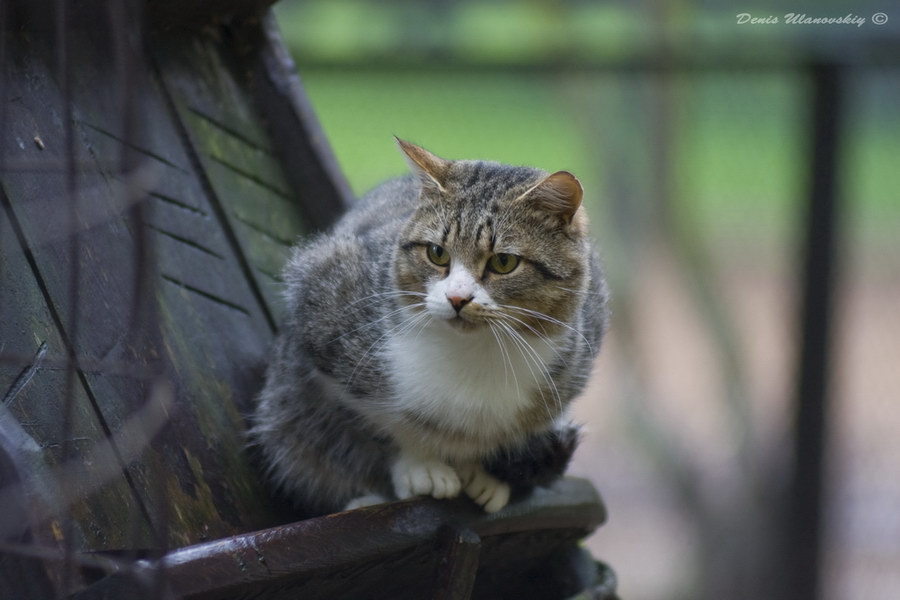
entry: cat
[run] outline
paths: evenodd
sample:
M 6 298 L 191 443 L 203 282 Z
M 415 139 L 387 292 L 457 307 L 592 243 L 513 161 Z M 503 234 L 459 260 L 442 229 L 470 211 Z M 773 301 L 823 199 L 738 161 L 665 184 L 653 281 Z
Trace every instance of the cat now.
M 485 161 L 445 160 L 416 145 L 396 139 L 413 173 L 384 183 L 363 197 L 332 229 L 297 245 L 285 269 L 287 312 L 257 403 L 252 434 L 273 482 L 310 513 L 321 514 L 419 495 L 448 499 L 464 493 L 490 513 L 501 509 L 517 494 L 561 475 L 577 442 L 577 429 L 567 421 L 567 405 L 584 387 L 607 324 L 607 289 L 595 248 L 589 238 L 581 182 L 567 170 L 554 173 Z

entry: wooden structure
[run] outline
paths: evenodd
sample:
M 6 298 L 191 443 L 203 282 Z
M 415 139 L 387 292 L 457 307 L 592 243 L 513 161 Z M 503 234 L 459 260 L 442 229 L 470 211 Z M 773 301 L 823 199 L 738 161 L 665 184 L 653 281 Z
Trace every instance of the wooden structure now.
M 305 520 L 272 498 L 245 447 L 245 421 L 280 314 L 278 273 L 296 236 L 329 225 L 353 200 L 314 119 L 264 0 L 217 2 L 215 16 L 201 0 L 41 2 L 21 0 L 0 4 L 0 465 L 0 598 L 240 598 L 368 598 L 565 597 L 590 588 L 595 597 L 612 597 L 610 574 L 594 564 L 576 544 L 606 518 L 598 497 L 588 482 L 570 479 L 496 515 L 486 516 L 466 502 L 411 501 Z

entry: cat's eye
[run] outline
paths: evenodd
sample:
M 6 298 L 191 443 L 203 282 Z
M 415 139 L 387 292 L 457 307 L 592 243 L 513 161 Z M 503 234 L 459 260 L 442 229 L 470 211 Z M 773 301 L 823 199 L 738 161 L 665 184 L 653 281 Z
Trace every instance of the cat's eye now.
M 502 253 L 498 253 L 491 257 L 488 262 L 488 269 L 493 272 L 500 274 L 507 274 L 513 271 L 518 265 L 520 261 L 519 257 L 515 255 Z
M 428 245 L 427 252 L 428 257 L 435 265 L 442 266 L 447 266 L 450 261 L 450 254 L 442 247 L 435 244 Z

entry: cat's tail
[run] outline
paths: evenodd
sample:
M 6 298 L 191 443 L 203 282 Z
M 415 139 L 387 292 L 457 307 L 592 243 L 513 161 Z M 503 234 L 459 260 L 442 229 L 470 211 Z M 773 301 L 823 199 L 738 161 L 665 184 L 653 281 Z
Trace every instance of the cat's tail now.
M 512 490 L 512 499 L 517 500 L 530 493 L 537 486 L 548 486 L 563 475 L 571 459 L 580 438 L 581 428 L 577 425 L 569 423 L 529 437 L 522 446 L 503 451 L 485 461 L 484 467 L 492 475 L 509 484 Z

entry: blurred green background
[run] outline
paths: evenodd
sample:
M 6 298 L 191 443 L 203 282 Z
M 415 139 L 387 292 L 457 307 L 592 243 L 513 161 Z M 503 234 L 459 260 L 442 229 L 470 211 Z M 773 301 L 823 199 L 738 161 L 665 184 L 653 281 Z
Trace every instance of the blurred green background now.
M 647 164 L 647 146 L 667 142 L 672 159 L 671 201 L 706 228 L 732 228 L 755 235 L 783 234 L 796 210 L 807 167 L 806 78 L 796 69 L 817 44 L 833 50 L 865 40 L 876 26 L 736 27 L 736 12 L 783 15 L 786 8 L 731 8 L 731 2 L 714 9 L 684 2 L 668 5 L 585 2 L 375 2 L 331 0 L 282 2 L 277 7 L 284 36 L 295 53 L 305 86 L 354 191 L 359 194 L 404 170 L 404 163 L 391 146 L 392 135 L 408 138 L 450 158 L 487 158 L 503 162 L 573 170 L 582 178 L 593 205 L 602 201 L 622 165 L 615 155 L 632 155 L 627 168 L 636 173 L 653 168 Z M 880 73 L 857 73 L 853 78 L 852 119 L 846 154 L 846 194 L 853 199 L 852 209 L 870 235 L 892 238 L 900 213 L 896 181 L 884 175 L 894 170 L 900 151 L 895 99 L 900 96 L 900 79 Z M 608 72 L 608 65 L 652 56 L 660 43 L 669 55 L 703 63 L 713 56 L 723 62 L 773 64 L 771 69 L 677 73 L 666 82 L 669 140 L 655 140 L 654 121 L 647 119 L 656 76 L 638 71 Z M 812 14 L 865 14 L 861 3 L 836 3 L 823 13 L 823 3 L 806 2 L 790 8 Z M 824 39 L 803 47 L 802 39 L 812 33 Z
M 900 480 L 900 402 L 900 164 L 900 71 L 897 67 L 900 9 L 886 2 L 743 2 L 449 1 L 284 0 L 275 6 L 279 22 L 320 122 L 356 195 L 407 169 L 391 136 L 412 140 L 447 158 L 480 158 L 575 172 L 584 183 L 588 207 L 614 293 L 613 322 L 591 388 L 576 404 L 576 417 L 589 426 L 572 471 L 591 478 L 604 495 L 612 518 L 590 541 L 591 550 L 619 571 L 622 596 L 634 600 L 768 597 L 762 582 L 777 572 L 778 516 L 783 508 L 794 394 L 802 236 L 810 173 L 810 62 L 845 64 L 843 125 L 837 177 L 840 184 L 838 300 L 828 468 L 823 598 L 894 599 L 900 592 Z M 793 25 L 782 22 L 788 11 L 815 17 L 857 17 L 864 24 Z M 780 24 L 739 25 L 739 13 L 780 17 Z M 876 11 L 890 17 L 881 27 L 870 21 Z

